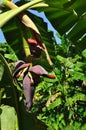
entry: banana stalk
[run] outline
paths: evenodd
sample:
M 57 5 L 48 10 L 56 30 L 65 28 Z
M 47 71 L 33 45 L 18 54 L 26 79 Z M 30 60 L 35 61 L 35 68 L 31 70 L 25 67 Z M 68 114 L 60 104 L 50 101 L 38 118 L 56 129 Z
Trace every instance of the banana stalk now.
M 7 11 L 4 13 L 0 14 L 0 27 L 2 27 L 11 19 L 15 16 L 22 12 L 23 11 L 29 8 L 33 8 L 34 6 L 37 7 L 42 6 L 43 8 L 43 6 L 47 7 L 48 5 L 44 3 L 43 2 L 43 0 L 34 0 L 23 5 L 17 8 L 15 8 L 16 9 L 13 8 L 14 6 L 13 4 L 11 1 L 7 0 L 3 0 L 2 3 L 2 5 L 9 7 L 10 7 L 14 9 L 8 11 Z M 43 4 L 41 5 L 40 6 L 41 3 Z M 12 7 L 12 4 L 13 6 L 13 7 Z

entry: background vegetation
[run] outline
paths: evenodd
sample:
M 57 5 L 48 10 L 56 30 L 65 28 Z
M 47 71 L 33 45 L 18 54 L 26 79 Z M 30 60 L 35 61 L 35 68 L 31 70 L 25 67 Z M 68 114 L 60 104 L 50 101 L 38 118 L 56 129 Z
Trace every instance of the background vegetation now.
M 0 26 L 6 39 L 6 43 L 0 43 L 0 129 L 3 130 L 35 130 L 33 129 L 40 130 L 64 130 L 62 129 L 69 130 L 86 130 L 86 42 L 86 4 L 85 0 L 48 0 L 35 0 L 31 1 L 27 0 L 21 0 L 16 3 L 16 5 L 20 6 L 15 9 L 14 10 L 12 6 L 13 2 L 9 0 L 3 0 L 0 7 L 1 12 L 0 17 L 0 22 L 1 20 Z M 13 80 L 14 67 L 14 63 L 19 60 L 23 60 L 26 62 L 31 62 L 33 66 L 38 64 L 42 66 L 51 74 L 57 77 L 54 79 L 49 79 L 45 77 L 41 77 L 41 82 L 37 85 L 34 96 L 33 101 L 33 106 L 30 111 L 26 111 L 25 100 L 23 93 L 22 84 L 15 84 Z M 39 35 L 42 38 L 43 42 L 47 49 L 49 54 L 47 54 L 42 50 L 41 56 L 39 53 L 39 51 L 35 51 L 40 55 L 40 57 L 36 58 L 31 58 L 30 46 L 27 41 L 28 38 L 33 38 L 31 33 L 31 29 L 40 32 Z M 25 11 L 26 15 L 31 19 L 30 23 L 26 23 L 26 21 L 21 22 L 23 21 L 19 13 L 29 8 L 39 11 L 39 12 L 44 11 L 47 18 L 51 23 L 58 33 L 57 34 L 61 40 L 60 44 L 56 43 L 56 41 L 52 31 L 48 30 L 47 23 L 45 23 L 43 19 L 37 16 L 32 14 L 28 11 Z M 29 5 L 25 8 L 22 9 L 20 8 L 29 3 L 34 2 L 36 3 L 32 5 Z M 31 27 L 29 24 L 35 25 Z M 37 29 L 34 28 L 37 27 Z

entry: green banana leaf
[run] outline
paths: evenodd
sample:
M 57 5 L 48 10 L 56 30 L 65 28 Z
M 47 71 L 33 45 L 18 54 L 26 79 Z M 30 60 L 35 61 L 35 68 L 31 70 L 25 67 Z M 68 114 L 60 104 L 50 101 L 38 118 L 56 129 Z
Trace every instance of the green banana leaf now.
M 66 35 L 67 38 L 72 41 L 73 44 L 77 43 L 77 47 L 79 44 L 81 48 L 83 50 L 84 47 L 86 47 L 85 41 L 86 39 L 86 23 L 85 25 L 86 21 L 86 4 L 85 0 L 81 1 L 83 0 L 70 0 L 72 1 L 66 0 L 52 0 L 54 1 L 50 0 L 45 0 L 45 4 L 46 3 L 50 6 L 46 8 L 42 8 L 38 10 L 41 11 L 43 10 L 45 12 L 46 16 L 48 19 L 52 24 L 54 28 L 58 31 L 60 35 Z M 82 43 L 84 45 L 81 47 Z

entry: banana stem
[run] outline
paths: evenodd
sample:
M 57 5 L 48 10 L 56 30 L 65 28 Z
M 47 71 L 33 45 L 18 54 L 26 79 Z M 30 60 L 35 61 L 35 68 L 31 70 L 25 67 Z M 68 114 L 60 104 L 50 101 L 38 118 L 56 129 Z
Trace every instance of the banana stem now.
M 41 2 L 43 7 L 43 0 L 35 0 L 27 3 L 19 7 L 14 9 L 14 5 L 17 6 L 14 4 L 13 6 L 13 3 L 12 2 L 7 0 L 3 0 L 3 5 L 7 6 L 8 7 L 13 8 L 11 9 L 13 10 L 7 11 L 4 13 L 0 14 L 0 27 L 1 27 L 5 24 L 7 24 L 5 23 L 9 21 L 9 20 L 23 11 L 29 8 L 30 8 L 34 7 L 34 4 L 36 8 L 36 5 L 38 8 L 38 3 L 40 6 Z M 48 5 L 44 3 L 45 8 L 47 5 L 48 7 Z M 8 14 L 9 14 L 9 15 L 8 16 Z

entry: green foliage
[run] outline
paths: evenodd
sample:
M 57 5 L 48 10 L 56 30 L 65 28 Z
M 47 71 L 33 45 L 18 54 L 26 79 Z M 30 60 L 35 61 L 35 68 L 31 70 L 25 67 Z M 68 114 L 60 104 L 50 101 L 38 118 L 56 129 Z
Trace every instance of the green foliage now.
M 46 0 L 46 3 L 49 4 L 50 8 L 45 8 L 45 13 L 47 17 L 51 22 L 54 27 L 58 30 L 61 35 L 66 34 L 69 39 L 74 42 L 76 41 L 80 44 L 81 41 L 83 41 L 83 37 L 85 37 L 86 39 L 86 36 L 84 36 L 86 28 L 85 22 L 86 20 L 86 5 L 85 0 L 82 3 L 82 0 L 70 0 L 72 1 L 64 0 L 65 1 L 61 0 L 59 1 L 55 0 L 51 1 L 53 0 L 48 1 Z
M 39 121 L 33 113 L 28 113 L 26 110 L 26 108 L 24 102 L 25 99 L 24 99 L 22 91 L 21 92 L 22 88 L 18 85 L 14 84 L 12 76 L 12 72 L 14 69 L 14 61 L 18 60 L 16 58 L 16 56 L 13 52 L 11 48 L 10 48 L 8 52 L 8 45 L 7 43 L 5 44 L 1 44 L 1 52 L 3 54 L 0 54 L 0 85 L 0 123 L 3 125 L 0 125 L 1 129 L 6 130 L 12 129 L 12 130 L 16 129 L 17 130 L 24 130 L 22 129 L 28 130 L 28 127 L 30 130 L 34 130 L 34 128 L 37 128 L 37 130 L 40 130 L 40 127 L 43 130 L 47 129 L 46 128 L 46 124 L 45 126 L 41 121 Z M 13 53 L 14 55 L 14 59 L 10 59 L 11 53 Z M 4 58 L 5 54 L 8 54 L 10 56 Z M 5 48 L 5 53 L 3 51 L 2 52 L 3 48 Z M 37 125 L 38 124 L 40 125 Z
M 0 44 L 0 129 L 3 130 L 35 130 L 33 129 L 40 130 L 74 130 L 78 129 L 79 130 L 86 130 L 86 43 L 85 45 L 86 39 L 86 33 L 85 35 L 86 29 L 86 2 L 81 0 L 52 0 L 45 0 L 44 2 L 50 6 L 37 9 L 37 5 L 33 5 L 32 7 L 39 11 L 44 11 L 46 16 L 54 27 L 59 33 L 59 37 L 61 40 L 61 44 L 56 44 L 55 38 L 52 31 L 49 31 L 47 25 L 42 18 L 39 17 L 32 14 L 28 11 L 26 13 L 28 17 L 30 17 L 31 21 L 32 19 L 40 32 L 43 42 L 46 46 L 50 57 L 54 64 L 51 66 L 48 61 L 44 52 L 42 52 L 40 58 L 34 59 L 30 59 L 31 57 L 27 60 L 25 53 L 25 51 L 30 55 L 30 51 L 29 46 L 27 43 L 27 38 L 33 38 L 31 32 L 30 28 L 22 24 L 20 19 L 18 17 L 14 17 L 2 27 L 3 33 L 8 43 Z M 33 100 L 33 105 L 32 109 L 28 112 L 25 105 L 25 99 L 23 93 L 22 82 L 20 78 L 20 84 L 15 84 L 13 80 L 14 64 L 17 60 L 22 60 L 31 62 L 34 65 L 38 64 L 42 66 L 49 71 L 49 73 L 54 75 L 57 77 L 54 79 L 49 79 L 41 77 L 41 81 L 36 88 Z M 2 7 L 4 12 L 9 10 Z M 21 0 L 19 3 L 20 5 L 24 4 Z M 26 0 L 24 2 L 26 3 L 30 0 Z M 4 16 L 0 14 L 0 17 Z M 9 11 L 12 12 L 12 10 Z
M 5 129 L 10 130 L 12 129 L 13 130 L 18 130 L 19 129 L 18 126 L 18 120 L 17 115 L 14 108 L 9 106 L 8 106 L 4 105 L 6 106 L 1 106 L 0 109 L 0 116 L 1 114 L 0 118 L 1 126 L 1 130 L 7 130 Z
M 86 102 L 86 63 L 84 58 L 83 60 L 83 56 L 82 54 L 80 55 L 76 53 L 75 57 L 74 57 L 71 52 L 71 57 L 67 56 L 68 55 L 66 52 L 66 57 L 62 56 L 64 52 L 63 50 L 62 55 L 59 55 L 59 52 L 56 53 L 58 54 L 56 57 L 55 67 L 53 71 L 56 75 L 56 79 L 52 81 L 53 80 L 48 80 L 45 78 L 37 88 L 36 91 L 34 99 L 34 105 L 32 109 L 33 112 L 37 112 L 37 115 L 39 112 L 38 119 L 39 119 L 46 123 L 50 128 L 52 130 L 59 130 L 64 128 L 69 130 L 74 129 L 80 129 L 84 130 L 86 128 L 85 124 L 86 116 L 85 106 Z M 62 44 L 59 45 L 55 45 L 58 47 L 58 51 L 61 47 L 64 51 L 64 48 Z M 67 46 L 66 50 L 65 51 L 69 48 Z M 67 44 L 69 43 L 64 43 Z

